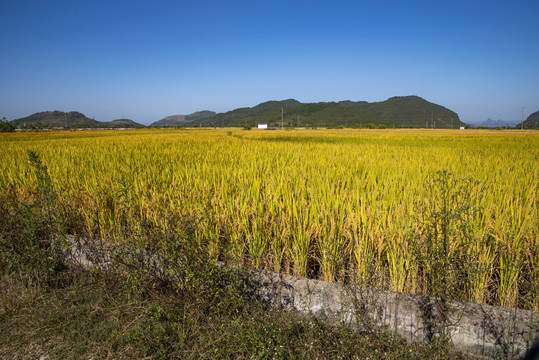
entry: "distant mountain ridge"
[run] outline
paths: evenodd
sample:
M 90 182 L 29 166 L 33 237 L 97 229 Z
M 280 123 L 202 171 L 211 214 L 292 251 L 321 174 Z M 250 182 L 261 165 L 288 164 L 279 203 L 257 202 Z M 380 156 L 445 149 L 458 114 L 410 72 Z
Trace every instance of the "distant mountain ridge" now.
M 68 128 L 135 128 L 146 127 L 143 125 L 135 122 L 129 119 L 117 119 L 110 122 L 102 122 L 92 119 L 77 111 L 65 112 L 56 110 L 54 111 L 47 111 L 35 113 L 26 117 L 13 120 L 10 122 L 16 126 L 27 127 L 33 127 Z
M 253 107 L 240 108 L 203 119 L 183 122 L 180 126 L 196 127 L 200 126 L 215 127 L 239 127 L 243 126 L 254 127 L 259 123 L 265 123 L 272 127 L 396 127 L 458 128 L 465 125 L 460 120 L 456 113 L 444 107 L 427 101 L 417 96 L 404 96 L 402 97 L 393 97 L 381 102 L 352 101 L 305 103 L 292 99 L 265 102 Z
M 163 127 L 173 127 L 182 126 L 182 125 L 185 121 L 185 115 L 171 115 L 150 124 L 150 126 Z
M 136 122 L 130 119 L 115 119 L 108 123 L 102 123 L 105 124 L 109 124 L 113 127 L 130 128 L 138 128 L 147 127 L 144 125 Z
M 213 111 L 205 110 L 201 111 L 199 111 L 185 116 L 185 120 L 187 121 L 191 121 L 202 120 L 216 115 L 217 114 Z
M 50 127 L 95 127 L 101 123 L 94 119 L 90 119 L 78 111 L 64 112 L 56 110 L 54 111 L 47 111 L 35 113 L 26 117 L 13 120 L 10 123 L 20 126 L 40 125 Z
M 176 127 L 183 126 L 187 122 L 202 120 L 216 115 L 216 113 L 208 110 L 200 111 L 189 115 L 174 115 L 168 116 L 162 119 L 152 123 L 148 126 L 155 127 Z
M 187 115 L 174 115 L 168 116 L 151 124 L 152 127 L 255 127 L 262 122 L 271 127 L 390 127 L 441 128 L 458 128 L 465 125 L 455 112 L 437 104 L 432 103 L 418 96 L 401 96 L 390 98 L 384 101 L 370 103 L 365 101 L 351 101 L 307 103 L 302 103 L 294 99 L 289 99 L 278 101 L 273 100 L 261 103 L 253 107 L 238 108 L 224 113 L 217 113 L 207 110 L 200 111 Z M 36 113 L 29 116 L 11 121 L 16 126 L 38 127 L 99 128 L 133 128 L 145 126 L 128 119 L 119 119 L 108 122 L 101 122 L 89 118 L 79 112 L 64 112 L 56 110 Z M 538 120 L 534 116 L 539 117 L 539 112 L 530 115 L 527 121 L 537 124 Z
M 473 124 L 473 126 L 478 127 L 512 127 L 516 126 L 516 122 L 505 121 L 500 119 L 498 120 L 494 120 L 489 118 L 487 120 Z

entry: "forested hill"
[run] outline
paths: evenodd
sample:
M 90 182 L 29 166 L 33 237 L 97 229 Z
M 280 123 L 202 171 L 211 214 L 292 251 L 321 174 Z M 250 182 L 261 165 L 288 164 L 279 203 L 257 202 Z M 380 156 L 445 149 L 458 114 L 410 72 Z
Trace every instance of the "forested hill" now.
M 245 126 L 254 127 L 261 123 L 266 123 L 271 127 L 414 127 L 457 128 L 464 125 L 456 113 L 442 106 L 427 101 L 417 96 L 406 96 L 404 97 L 393 97 L 385 101 L 371 103 L 364 101 L 321 102 L 317 103 L 301 103 L 293 99 L 265 102 L 251 108 L 241 108 L 202 119 L 183 122 L 181 126 L 225 126 L 238 127 Z
M 245 107 L 222 113 L 205 110 L 188 115 L 172 115 L 155 122 L 149 126 L 169 127 L 255 127 L 262 122 L 271 127 L 378 127 L 458 128 L 465 125 L 460 120 L 456 113 L 440 105 L 435 104 L 417 96 L 406 96 L 402 97 L 393 97 L 381 102 L 352 101 L 303 103 L 293 99 L 278 101 L 268 101 L 252 107 Z M 11 121 L 16 127 L 40 127 L 53 128 L 57 127 L 78 128 L 132 128 L 145 126 L 128 119 L 120 119 L 109 122 L 102 122 L 91 119 L 79 112 L 45 111 Z M 525 123 L 537 124 L 536 113 L 531 115 Z
M 174 127 L 183 126 L 185 123 L 204 119 L 217 115 L 212 111 L 204 110 L 188 115 L 174 115 L 168 116 L 162 119 L 152 123 L 150 126 L 155 127 Z
M 18 119 L 12 120 L 11 123 L 16 126 L 21 127 L 64 128 L 64 127 L 71 128 L 127 128 L 144 127 L 144 125 L 135 122 L 129 119 L 119 119 L 108 122 L 102 122 L 92 119 L 77 111 L 67 112 L 57 111 L 48 111 L 35 113 L 29 116 Z
M 523 123 L 519 123 L 516 127 L 519 128 L 521 127 L 529 129 L 538 129 L 539 127 L 539 111 L 537 111 L 528 116 L 528 117 Z

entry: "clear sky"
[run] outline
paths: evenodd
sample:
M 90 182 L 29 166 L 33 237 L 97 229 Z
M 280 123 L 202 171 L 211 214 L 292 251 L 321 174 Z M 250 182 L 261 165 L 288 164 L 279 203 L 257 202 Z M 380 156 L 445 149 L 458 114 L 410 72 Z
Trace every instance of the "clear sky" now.
M 187 114 L 200 110 L 222 112 L 271 100 L 294 98 L 303 102 L 352 100 L 381 101 L 393 96 L 417 95 L 457 112 L 462 121 L 470 123 L 488 119 L 520 120 L 523 105 L 526 117 L 539 109 L 539 0 L 493 0 L 321 1 L 312 0 L 222 1 L 61 0 L 2 0 L 0 6 L 0 116 L 10 120 L 46 110 L 79 111 L 100 121 L 127 118 L 146 124 L 174 114 Z

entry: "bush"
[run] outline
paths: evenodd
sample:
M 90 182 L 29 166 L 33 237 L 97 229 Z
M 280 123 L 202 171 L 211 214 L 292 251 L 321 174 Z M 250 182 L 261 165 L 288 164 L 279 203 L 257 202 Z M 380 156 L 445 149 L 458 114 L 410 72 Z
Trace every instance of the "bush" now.
M 0 121 L 0 132 L 14 132 L 16 128 L 15 125 L 14 125 L 7 121 L 5 117 L 1 120 Z

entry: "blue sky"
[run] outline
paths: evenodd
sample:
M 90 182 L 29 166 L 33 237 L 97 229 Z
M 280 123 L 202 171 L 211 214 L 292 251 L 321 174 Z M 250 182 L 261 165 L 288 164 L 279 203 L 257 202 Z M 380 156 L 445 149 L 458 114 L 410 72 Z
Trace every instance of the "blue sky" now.
M 254 1 L 137 1 L 18 0 L 0 2 L 0 116 L 10 120 L 46 110 L 79 111 L 102 122 L 125 117 L 148 124 L 171 114 L 186 114 L 205 109 L 221 112 L 266 101 L 293 98 L 303 102 L 351 100 L 381 101 L 393 96 L 416 95 L 454 110 L 465 123 L 488 119 L 520 120 L 522 106 L 526 116 L 539 109 L 539 0 L 446 1 L 425 0 L 395 1 Z

